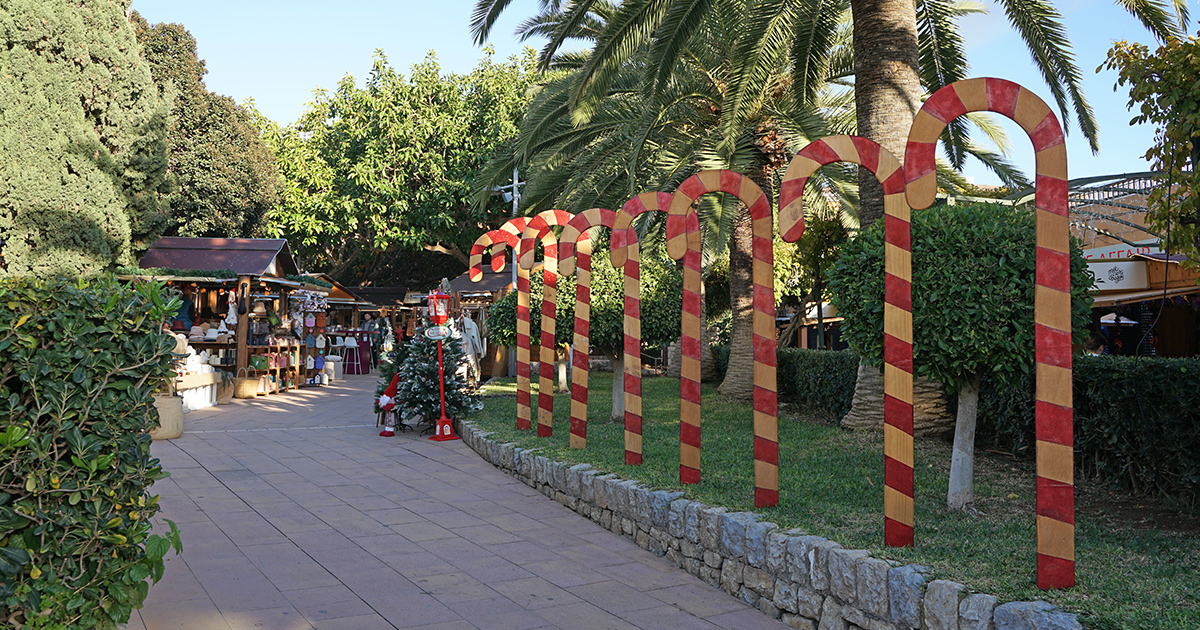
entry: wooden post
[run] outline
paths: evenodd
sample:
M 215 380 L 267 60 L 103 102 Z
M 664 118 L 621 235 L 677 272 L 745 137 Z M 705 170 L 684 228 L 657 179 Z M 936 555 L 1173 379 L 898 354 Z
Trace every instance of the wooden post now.
M 239 276 L 235 294 L 239 300 L 239 304 L 244 291 L 246 298 L 247 313 L 239 313 L 236 331 L 236 350 L 237 354 L 236 371 L 248 367 L 249 361 L 247 345 L 249 328 L 249 314 L 251 283 L 252 278 L 248 276 Z

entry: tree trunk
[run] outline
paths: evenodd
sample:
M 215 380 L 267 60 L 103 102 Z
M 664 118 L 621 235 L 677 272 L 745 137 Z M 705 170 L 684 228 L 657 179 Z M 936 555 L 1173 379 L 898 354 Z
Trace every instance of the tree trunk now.
M 563 350 L 560 346 L 556 351 L 557 384 L 556 393 L 565 393 L 569 391 L 568 378 L 569 351 Z
M 724 380 L 717 390 L 724 396 L 739 399 L 749 399 L 753 397 L 754 375 L 753 322 L 754 306 L 753 263 L 752 246 L 753 240 L 752 221 L 748 208 L 742 206 L 735 217 L 729 238 L 729 273 L 731 320 L 729 360 Z
M 855 94 L 858 135 L 871 139 L 903 161 L 908 131 L 921 104 L 921 90 L 918 72 L 919 63 L 915 5 L 912 0 L 851 0 L 855 62 Z M 859 218 L 861 227 L 865 228 L 883 216 L 883 191 L 875 176 L 859 168 L 860 200 Z M 860 369 L 855 395 L 856 403 L 869 397 L 878 401 L 879 413 L 866 414 L 882 423 L 882 381 L 880 377 L 878 393 L 864 391 L 864 371 Z
M 853 23 L 853 46 L 855 58 L 855 92 L 858 135 L 874 140 L 902 161 L 909 129 L 921 104 L 921 89 L 918 72 L 919 62 L 915 3 L 911 0 L 851 0 Z M 883 190 L 874 175 L 860 168 L 859 177 L 861 202 L 860 215 L 861 226 L 865 228 L 883 215 Z
M 975 374 L 959 393 L 959 398 L 947 499 L 947 508 L 953 510 L 967 510 L 974 503 L 973 482 L 974 445 L 980 381 L 980 374 Z
M 612 398 L 612 411 L 610 421 L 624 423 L 625 406 L 624 395 L 624 353 L 620 350 L 615 351 L 605 350 L 604 352 L 610 361 L 612 368 L 613 375 Z
M 948 435 L 954 430 L 954 417 L 950 414 L 944 385 L 921 376 L 915 376 L 913 384 L 913 399 L 914 433 L 915 437 Z M 882 430 L 884 421 L 883 412 L 883 391 L 884 383 L 881 369 L 860 364 L 857 374 L 856 386 L 851 409 L 839 422 L 842 428 L 853 430 Z

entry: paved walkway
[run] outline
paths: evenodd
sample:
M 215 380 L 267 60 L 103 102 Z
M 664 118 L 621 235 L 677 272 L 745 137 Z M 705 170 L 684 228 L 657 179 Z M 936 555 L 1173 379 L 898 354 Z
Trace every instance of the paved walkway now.
M 460 441 L 438 443 L 406 433 L 380 439 L 370 406 L 375 377 L 353 377 L 335 384 L 188 413 L 184 418 L 185 434 L 177 440 L 155 442 L 152 450 L 173 476 L 153 486 L 163 505 L 162 517 L 174 520 L 182 530 L 184 553 L 168 554 L 165 578 L 150 589 L 145 608 L 134 612 L 129 629 L 168 630 L 319 629 L 362 630 L 417 628 L 445 630 L 562 628 L 571 630 L 781 628 L 785 626 L 556 503 L 486 463 Z

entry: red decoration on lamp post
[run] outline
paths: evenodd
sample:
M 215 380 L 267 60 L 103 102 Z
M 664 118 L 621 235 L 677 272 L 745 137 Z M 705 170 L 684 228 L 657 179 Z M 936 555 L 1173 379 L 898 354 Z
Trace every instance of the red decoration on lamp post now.
M 437 340 L 438 346 L 439 381 L 441 404 L 441 416 L 437 421 L 435 435 L 428 438 L 437 441 L 445 441 L 462 439 L 454 434 L 451 421 L 446 415 L 445 408 L 445 382 L 442 347 L 442 340 L 448 336 L 449 330 L 443 326 L 449 318 L 449 308 L 450 296 L 437 290 L 427 296 L 429 314 L 431 321 L 437 326 L 426 329 L 426 336 Z

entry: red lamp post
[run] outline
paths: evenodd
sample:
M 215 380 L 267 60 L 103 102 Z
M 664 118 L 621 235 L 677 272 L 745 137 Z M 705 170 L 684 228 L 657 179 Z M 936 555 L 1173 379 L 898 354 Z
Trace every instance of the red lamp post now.
M 436 290 L 427 296 L 429 315 L 436 328 L 427 329 L 426 336 L 437 339 L 438 347 L 439 381 L 441 405 L 441 416 L 437 421 L 435 435 L 428 438 L 437 441 L 445 441 L 462 439 L 454 434 L 451 421 L 446 415 L 445 408 L 445 382 L 442 347 L 442 341 L 448 334 L 449 330 L 443 327 L 449 317 L 449 308 L 450 296 Z M 431 335 L 429 331 L 434 331 L 436 335 Z

